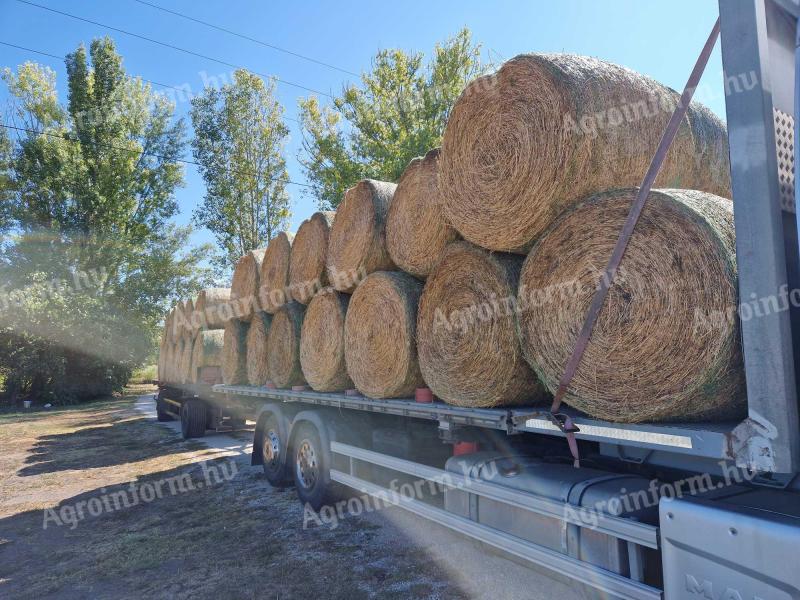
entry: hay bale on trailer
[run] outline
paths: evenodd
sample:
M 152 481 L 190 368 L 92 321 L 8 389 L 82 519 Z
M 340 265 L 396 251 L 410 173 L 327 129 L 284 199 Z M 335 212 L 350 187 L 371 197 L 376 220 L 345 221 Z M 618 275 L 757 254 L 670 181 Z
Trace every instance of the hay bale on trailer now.
M 565 399 L 568 404 L 598 418 L 622 422 L 705 419 L 743 416 L 745 407 L 742 362 L 737 315 L 737 278 L 732 204 L 727 200 L 704 192 L 681 190 L 652 190 Z M 550 390 L 555 390 L 588 310 L 597 283 L 625 221 L 636 190 L 612 190 L 592 196 L 562 216 L 531 251 L 522 270 L 519 298 L 519 331 L 525 356 Z
M 256 249 L 250 251 L 240 258 L 235 266 L 231 284 L 230 298 L 234 311 L 235 318 L 248 323 L 252 318 L 256 311 L 260 310 L 259 302 L 260 278 L 260 273 L 266 249 Z
M 346 192 L 330 231 L 327 258 L 327 275 L 332 286 L 339 291 L 352 292 L 358 284 L 367 274 L 377 271 L 393 270 L 396 268 L 386 248 L 385 237 L 385 225 L 390 203 L 396 188 L 396 184 L 372 180 L 362 180 Z
M 230 288 L 208 288 L 201 291 L 198 295 L 195 304 L 195 309 L 204 328 L 209 329 L 222 329 L 227 321 L 233 317 L 233 312 L 230 303 Z
M 389 209 L 386 226 L 386 243 L 389 254 L 395 264 L 401 269 L 421 279 L 426 278 L 441 255 L 446 245 L 458 238 L 457 232 L 445 219 L 439 198 L 438 179 L 438 163 L 440 151 L 438 148 L 428 152 L 424 157 L 414 158 L 406 168 L 398 184 Z
M 247 358 L 246 359 L 248 384 L 256 386 L 264 386 L 268 378 L 267 344 L 272 315 L 259 311 L 254 317 L 250 324 L 246 339 Z
M 192 359 L 192 380 L 195 384 L 201 382 L 199 375 L 201 369 L 208 368 L 222 368 L 224 337 L 224 330 L 220 329 L 213 329 L 200 331 L 194 341 Z
M 274 314 L 285 304 L 291 300 L 288 287 L 289 283 L 289 271 L 294 234 L 286 232 L 280 232 L 268 243 L 262 263 L 260 275 L 260 298 L 262 310 L 270 314 Z
M 247 384 L 246 343 L 248 324 L 232 318 L 225 325 L 223 336 L 222 371 L 223 383 L 230 385 L 236 385 Z
M 413 396 L 415 389 L 424 385 L 417 358 L 416 335 L 417 308 L 423 284 L 408 274 L 401 272 L 376 272 L 367 276 L 350 299 L 345 321 L 345 356 L 348 373 L 358 390 L 370 398 L 388 398 Z
M 192 357 L 195 338 L 188 333 L 185 333 L 183 341 L 184 342 L 178 369 L 179 367 L 178 382 L 185 384 L 193 383 L 194 381 L 192 366 Z
M 493 407 L 536 403 L 544 399 L 545 391 L 524 359 L 516 333 L 512 303 L 516 295 L 523 259 L 519 255 L 492 253 L 461 240 L 449 246 L 427 280 L 421 297 L 417 325 L 419 360 L 423 377 L 434 394 L 449 404 L 468 407 Z
M 345 322 L 350 296 L 329 288 L 318 293 L 307 306 L 301 332 L 300 351 L 300 360 L 302 371 L 308 384 L 316 391 L 325 392 L 343 391 L 355 387 L 347 372 L 345 357 Z
M 330 229 L 334 221 L 335 212 L 329 211 L 322 211 L 315 213 L 301 224 L 296 233 L 291 250 L 289 273 L 289 288 L 293 299 L 303 304 L 308 304 L 318 291 L 328 285 L 326 263 L 329 234 Z
M 508 61 L 494 74 L 480 77 L 469 84 L 454 105 L 443 136 L 439 182 L 444 213 L 451 224 L 466 239 L 491 250 L 525 252 L 563 211 L 587 195 L 609 188 L 639 185 L 679 97 L 678 93 L 629 69 L 593 58 L 563 54 L 527 54 Z M 697 189 L 725 196 L 730 194 L 728 147 L 725 125 L 709 110 L 700 104 L 692 103 L 656 181 L 659 186 Z
M 269 332 L 267 356 L 269 380 L 278 388 L 288 388 L 294 386 L 305 385 L 306 381 L 303 375 L 299 359 L 301 330 L 306 306 L 293 301 L 283 306 L 273 317 Z

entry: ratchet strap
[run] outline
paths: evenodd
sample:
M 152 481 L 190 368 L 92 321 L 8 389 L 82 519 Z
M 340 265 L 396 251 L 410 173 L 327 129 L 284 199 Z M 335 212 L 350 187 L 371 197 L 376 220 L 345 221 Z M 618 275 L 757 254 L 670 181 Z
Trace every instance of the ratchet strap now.
M 580 467 L 580 457 L 575 434 L 580 430 L 574 424 L 569 416 L 559 412 L 563 399 L 580 363 L 589 341 L 596 322 L 621 261 L 655 180 L 662 166 L 667 153 L 687 112 L 690 103 L 710 56 L 720 31 L 720 22 L 718 18 L 692 71 L 679 101 L 667 125 L 641 185 L 638 189 L 619 237 L 606 267 L 600 279 L 583 325 L 559 383 L 549 414 L 550 421 L 565 434 L 576 467 Z

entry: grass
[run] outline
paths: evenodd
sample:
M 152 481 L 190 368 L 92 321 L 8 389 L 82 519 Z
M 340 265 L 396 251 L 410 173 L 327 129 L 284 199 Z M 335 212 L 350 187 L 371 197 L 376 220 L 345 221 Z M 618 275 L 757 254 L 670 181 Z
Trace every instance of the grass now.
M 133 372 L 130 381 L 131 384 L 138 384 L 149 383 L 157 379 L 157 365 L 148 365 L 150 366 L 145 366 L 138 369 Z

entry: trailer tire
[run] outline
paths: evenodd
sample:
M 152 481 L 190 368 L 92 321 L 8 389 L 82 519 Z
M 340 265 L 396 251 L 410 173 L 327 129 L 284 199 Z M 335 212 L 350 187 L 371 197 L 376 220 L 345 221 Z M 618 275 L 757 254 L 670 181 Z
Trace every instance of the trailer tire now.
M 184 439 L 203 437 L 206 431 L 207 417 L 207 410 L 205 405 L 201 400 L 195 399 L 189 399 L 182 404 L 181 411 L 181 426 L 182 434 Z
M 310 505 L 313 510 L 318 511 L 324 506 L 335 501 L 335 495 L 330 476 L 331 457 L 330 448 L 325 448 L 321 442 L 319 433 L 315 425 L 307 421 L 299 423 L 293 435 L 291 463 L 295 487 L 300 501 L 305 505 Z
M 174 419 L 167 411 L 164 401 L 160 392 L 156 399 L 156 403 L 157 419 L 158 422 L 168 422 Z
M 264 420 L 261 431 L 261 443 L 262 465 L 266 478 L 273 487 L 283 487 L 287 485 L 289 478 L 287 465 L 289 461 L 286 427 L 285 422 L 274 413 L 270 413 Z

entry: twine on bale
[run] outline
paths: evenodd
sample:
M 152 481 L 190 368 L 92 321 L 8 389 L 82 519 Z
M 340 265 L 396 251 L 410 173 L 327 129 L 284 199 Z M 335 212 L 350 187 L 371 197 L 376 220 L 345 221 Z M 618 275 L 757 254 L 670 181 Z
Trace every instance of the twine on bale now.
M 352 292 L 363 278 L 370 273 L 383 270 L 394 270 L 395 266 L 386 248 L 385 237 L 385 225 L 390 203 L 396 187 L 393 183 L 370 180 L 363 180 L 346 191 L 344 198 L 337 211 L 335 220 L 330 230 L 326 265 L 328 280 L 335 289 L 345 292 Z
M 428 152 L 424 157 L 414 158 L 406 168 L 398 184 L 389 208 L 386 226 L 386 241 L 387 249 L 394 263 L 403 270 L 421 279 L 426 278 L 439 258 L 446 245 L 458 238 L 457 232 L 445 219 L 439 198 L 438 179 L 438 163 L 440 150 L 438 148 Z
M 192 361 L 192 381 L 196 383 L 200 383 L 199 374 L 200 369 L 208 367 L 222 367 L 224 336 L 224 330 L 220 329 L 213 329 L 200 331 L 195 339 L 193 348 Z
M 315 213 L 301 224 L 296 233 L 291 250 L 289 272 L 289 286 L 291 295 L 293 299 L 303 304 L 308 304 L 317 292 L 328 284 L 326 268 L 326 261 L 330 227 L 334 221 L 335 212 L 330 211 Z
M 519 56 L 505 63 L 497 73 L 479 78 L 468 85 L 452 109 L 443 138 L 439 175 L 442 204 L 446 217 L 464 238 L 492 250 L 526 252 L 563 210 L 588 195 L 609 188 L 639 184 L 679 97 L 678 93 L 629 69 L 593 58 L 562 54 L 532 54 Z M 703 105 L 692 103 L 657 180 L 657 185 L 698 189 L 728 197 L 730 193 L 728 147 L 724 123 Z
M 236 319 L 232 319 L 225 324 L 223 336 L 222 373 L 224 383 L 230 385 L 247 384 L 246 341 L 249 324 L 241 322 Z
M 451 404 L 468 407 L 489 407 L 528 404 L 544 400 L 546 391 L 524 360 L 515 329 L 513 306 L 523 259 L 517 255 L 491 253 L 462 240 L 451 244 L 427 279 L 420 303 L 417 329 L 420 366 L 427 385 L 439 398 Z
M 247 356 L 246 360 L 247 368 L 247 378 L 250 385 L 259 386 L 264 386 L 268 378 L 267 343 L 272 316 L 263 312 L 259 311 L 252 320 L 250 324 L 246 339 Z
M 231 284 L 230 298 L 234 309 L 235 317 L 245 322 L 249 322 L 257 310 L 260 310 L 259 302 L 260 272 L 266 249 L 255 249 L 242 256 L 235 266 Z
M 639 219 L 580 363 L 563 401 L 597 418 L 621 422 L 704 420 L 743 416 L 745 398 L 737 310 L 737 283 L 732 205 L 728 200 L 707 193 L 685 190 L 652 190 Z M 518 300 L 518 327 L 525 357 L 551 392 L 556 389 L 594 294 L 597 278 L 615 244 L 637 190 L 624 188 L 594 195 L 563 215 L 532 250 L 524 264 Z
M 300 355 L 301 368 L 308 384 L 316 391 L 324 392 L 343 391 L 355 387 L 348 374 L 345 359 L 345 320 L 350 296 L 331 289 L 326 289 L 317 294 L 307 306 L 301 330 Z
M 417 358 L 416 337 L 417 308 L 422 288 L 420 281 L 403 272 L 376 272 L 367 276 L 358 287 L 350 300 L 345 321 L 345 356 L 348 373 L 358 390 L 370 398 L 412 397 L 415 389 L 424 385 Z
M 230 288 L 209 288 L 201 291 L 198 295 L 195 305 L 195 311 L 198 313 L 201 325 L 207 329 L 219 329 L 223 328 L 226 322 L 234 316 L 230 303 Z
M 283 306 L 273 317 L 268 337 L 267 356 L 269 378 L 276 387 L 282 389 L 306 384 L 302 371 L 299 358 L 301 330 L 306 306 L 293 301 Z
M 260 298 L 262 310 L 270 314 L 274 314 L 285 304 L 291 300 L 288 287 L 289 281 L 289 271 L 294 234 L 286 232 L 281 232 L 269 241 L 262 263 L 260 277 Z

